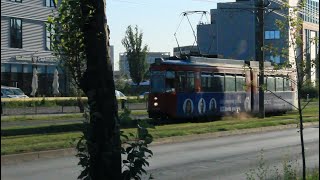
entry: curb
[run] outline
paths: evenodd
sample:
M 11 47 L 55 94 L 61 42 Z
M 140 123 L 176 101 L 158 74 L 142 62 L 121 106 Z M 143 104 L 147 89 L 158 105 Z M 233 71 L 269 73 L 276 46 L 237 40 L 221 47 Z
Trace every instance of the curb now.
M 240 135 L 261 132 L 266 132 L 275 131 L 293 128 L 297 128 L 297 124 L 292 124 L 288 125 L 273 126 L 256 128 L 239 130 L 225 131 L 212 133 L 193 135 L 181 136 L 165 138 L 160 138 L 153 142 L 150 146 L 157 146 L 157 145 L 183 142 L 201 140 L 219 137 L 229 136 L 236 135 Z M 4 165 L 16 164 L 18 163 L 37 160 L 42 159 L 46 159 L 62 157 L 67 156 L 73 156 L 77 153 L 75 148 L 68 148 L 66 149 L 61 149 L 44 151 L 25 153 L 18 154 L 6 155 L 1 156 L 1 166 Z M 310 123 L 304 123 L 304 127 L 308 127 L 318 125 L 319 127 L 319 122 L 312 122 Z

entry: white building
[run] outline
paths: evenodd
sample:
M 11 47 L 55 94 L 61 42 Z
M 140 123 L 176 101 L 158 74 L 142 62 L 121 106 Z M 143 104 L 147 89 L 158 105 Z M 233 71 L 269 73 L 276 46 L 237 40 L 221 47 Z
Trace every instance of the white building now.
M 119 69 L 121 74 L 130 77 L 129 66 L 129 64 L 127 58 L 126 53 L 120 53 L 119 56 Z M 170 57 L 170 52 L 148 52 L 146 57 L 146 61 L 149 65 L 155 62 L 155 58 L 165 58 Z
M 65 74 L 58 66 L 56 58 L 52 55 L 50 37 L 49 25 L 46 24 L 49 15 L 52 15 L 52 11 L 55 11 L 53 0 L 1 0 L 1 85 L 16 86 L 22 89 L 28 95 L 31 91 L 31 81 L 33 68 L 37 68 L 39 81 L 38 90 L 38 95 L 52 95 L 52 90 L 53 72 L 57 67 L 59 71 L 59 79 L 60 87 L 59 89 L 62 94 L 65 94 L 67 90 L 67 80 Z

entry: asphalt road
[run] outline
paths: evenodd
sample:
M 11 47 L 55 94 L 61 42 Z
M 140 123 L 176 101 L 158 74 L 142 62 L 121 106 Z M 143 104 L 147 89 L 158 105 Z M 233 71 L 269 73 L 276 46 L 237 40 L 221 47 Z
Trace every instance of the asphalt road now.
M 245 173 L 248 173 L 250 168 L 256 168 L 259 161 L 259 155 L 263 149 L 263 156 L 268 166 L 273 170 L 273 166 L 281 167 L 283 159 L 287 156 L 293 161 L 298 160 L 294 165 L 301 164 L 301 157 L 300 138 L 296 128 L 277 131 L 230 136 L 201 140 L 177 143 L 170 144 L 154 145 L 150 148 L 154 152 L 154 156 L 150 161 L 150 167 L 146 168 L 150 174 L 151 172 L 155 179 L 165 180 L 169 180 L 173 179 L 178 180 L 193 180 L 232 179 L 246 179 Z M 73 180 L 77 177 L 80 171 L 80 167 L 76 165 L 78 161 L 75 157 L 62 157 L 64 158 L 44 159 L 12 165 L 1 165 L 1 178 L 7 180 L 16 180 L 20 179 L 29 180 L 57 180 L 55 179 Z M 307 156 L 307 167 L 311 168 L 318 167 L 319 161 L 319 126 L 305 128 L 304 132 L 306 156 Z

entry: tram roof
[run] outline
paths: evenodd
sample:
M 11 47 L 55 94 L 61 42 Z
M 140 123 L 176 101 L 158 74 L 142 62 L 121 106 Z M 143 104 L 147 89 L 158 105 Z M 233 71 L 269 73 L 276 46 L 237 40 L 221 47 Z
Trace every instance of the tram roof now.
M 203 66 L 207 66 L 226 67 L 243 67 L 247 65 L 251 66 L 252 67 L 258 67 L 258 61 L 249 61 L 234 59 L 213 58 L 204 57 L 190 56 L 190 58 L 186 59 L 170 58 L 166 59 L 158 58 L 156 59 L 155 64 L 162 64 L 181 65 L 188 65 Z M 264 62 L 265 66 L 265 68 L 269 68 L 272 67 L 270 62 Z
M 155 64 L 163 64 L 182 65 L 187 65 L 206 66 L 212 66 L 227 67 L 225 66 L 232 67 L 241 67 L 245 65 L 245 61 L 243 60 L 226 59 L 216 58 L 199 57 L 191 56 L 190 58 L 186 59 L 156 59 Z

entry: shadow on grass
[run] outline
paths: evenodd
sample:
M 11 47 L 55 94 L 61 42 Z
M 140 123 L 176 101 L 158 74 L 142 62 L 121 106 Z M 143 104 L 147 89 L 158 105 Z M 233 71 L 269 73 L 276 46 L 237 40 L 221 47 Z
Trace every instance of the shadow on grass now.
M 2 137 L 9 136 L 30 135 L 37 134 L 48 134 L 57 133 L 74 132 L 78 132 L 84 130 L 85 126 L 84 124 L 80 123 L 74 123 L 70 124 L 51 125 L 41 126 L 37 126 L 27 127 L 15 128 L 1 129 L 1 135 Z M 121 129 L 132 128 L 136 128 L 138 119 L 137 120 L 123 121 L 120 124 Z M 145 121 L 150 124 L 154 124 L 151 119 L 146 119 L 148 120 L 143 120 L 141 121 Z

